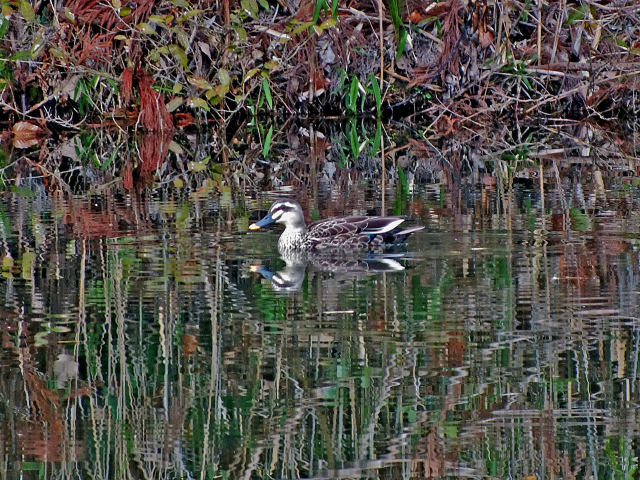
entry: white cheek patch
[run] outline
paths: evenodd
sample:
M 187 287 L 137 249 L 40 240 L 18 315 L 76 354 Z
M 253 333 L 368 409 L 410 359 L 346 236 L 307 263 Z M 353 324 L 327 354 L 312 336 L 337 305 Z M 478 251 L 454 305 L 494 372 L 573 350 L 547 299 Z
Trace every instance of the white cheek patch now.
M 284 220 L 286 222 L 293 222 L 295 218 L 295 215 L 291 212 L 287 212 L 283 215 L 282 216 L 282 220 Z
M 282 216 L 283 212 L 282 210 L 277 210 L 271 215 L 274 221 L 276 221 Z

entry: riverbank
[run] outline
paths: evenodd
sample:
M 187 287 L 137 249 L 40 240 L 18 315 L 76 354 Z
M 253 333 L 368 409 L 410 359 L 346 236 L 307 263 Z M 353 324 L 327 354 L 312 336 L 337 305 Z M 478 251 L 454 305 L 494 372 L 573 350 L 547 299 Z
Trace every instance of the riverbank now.
M 432 163 L 454 175 L 477 162 L 490 171 L 498 158 L 512 168 L 537 166 L 538 159 L 601 158 L 627 165 L 638 156 L 640 49 L 637 20 L 640 6 L 631 1 L 615 6 L 602 2 L 523 3 L 497 4 L 451 0 L 440 2 L 373 3 L 232 1 L 187 3 L 169 2 L 102 3 L 92 0 L 52 3 L 6 3 L 0 30 L 0 86 L 2 179 L 7 185 L 26 175 L 41 175 L 61 188 L 73 190 L 75 181 L 61 172 L 82 175 L 84 183 L 119 181 L 130 189 L 165 177 L 189 183 L 188 173 L 203 174 L 217 182 L 248 173 L 252 177 L 268 175 L 311 157 L 340 165 L 365 163 L 383 171 L 399 156 L 410 171 Z

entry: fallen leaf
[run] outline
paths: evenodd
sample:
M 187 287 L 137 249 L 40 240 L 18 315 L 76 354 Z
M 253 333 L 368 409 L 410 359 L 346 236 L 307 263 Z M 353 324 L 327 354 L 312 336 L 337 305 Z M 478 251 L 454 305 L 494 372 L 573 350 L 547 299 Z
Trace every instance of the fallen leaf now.
M 429 17 L 425 13 L 414 10 L 408 15 L 407 20 L 412 23 L 414 24 L 418 24 L 424 20 Z
M 38 144 L 40 141 L 44 132 L 42 128 L 35 124 L 25 121 L 15 123 L 12 130 L 14 135 L 13 144 L 15 148 L 25 149 Z

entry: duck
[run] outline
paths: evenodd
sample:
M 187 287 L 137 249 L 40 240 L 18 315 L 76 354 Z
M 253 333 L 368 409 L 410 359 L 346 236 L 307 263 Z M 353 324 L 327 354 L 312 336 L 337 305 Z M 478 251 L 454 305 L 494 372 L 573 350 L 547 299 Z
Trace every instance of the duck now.
M 291 251 L 283 254 L 280 259 L 285 262 L 285 266 L 274 272 L 262 264 L 254 264 L 249 267 L 251 272 L 260 274 L 263 278 L 270 281 L 274 291 L 282 293 L 289 293 L 299 291 L 302 287 L 307 271 L 319 274 L 330 272 L 333 279 L 343 280 L 349 278 L 378 273 L 391 273 L 405 270 L 404 266 L 397 260 L 404 258 L 399 254 L 384 254 L 380 255 L 368 251 L 367 256 L 355 257 L 346 259 L 342 257 L 337 258 L 330 252 L 315 252 Z M 332 276 L 337 273 L 337 277 Z
M 278 246 L 279 252 L 297 251 L 314 251 L 382 249 L 386 247 L 404 243 L 409 235 L 424 228 L 420 225 L 405 228 L 401 228 L 401 224 L 406 220 L 402 217 L 396 216 L 358 216 L 334 217 L 318 221 L 307 226 L 305 222 L 303 212 L 299 203 L 290 199 L 282 199 L 274 202 L 265 216 L 260 220 L 250 225 L 249 230 L 254 231 L 262 229 L 276 223 L 284 225 L 285 229 L 279 239 Z

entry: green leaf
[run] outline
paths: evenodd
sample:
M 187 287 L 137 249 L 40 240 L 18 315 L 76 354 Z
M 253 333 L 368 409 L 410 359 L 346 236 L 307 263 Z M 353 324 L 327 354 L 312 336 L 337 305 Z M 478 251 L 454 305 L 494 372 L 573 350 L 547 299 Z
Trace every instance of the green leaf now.
M 400 182 L 400 186 L 402 193 L 406 196 L 410 195 L 409 194 L 409 186 L 407 178 L 405 173 L 403 169 L 398 166 L 397 170 L 399 182 Z
M 347 109 L 351 111 L 351 112 L 355 114 L 357 110 L 356 101 L 357 103 L 358 89 L 358 79 L 354 74 L 351 84 L 349 94 L 347 101 Z
M 342 148 L 341 147 L 338 151 L 339 153 L 338 166 L 342 168 L 346 167 L 347 163 L 347 158 Z
M 320 26 L 313 26 L 314 30 L 318 36 L 322 35 L 323 31 L 327 29 L 336 27 L 338 22 L 333 18 L 329 18 L 323 22 Z
M 210 89 L 214 87 L 204 78 L 202 77 L 195 77 L 188 76 L 187 81 L 192 85 L 198 88 L 203 89 Z
M 293 29 L 290 33 L 291 36 L 294 36 L 312 27 L 314 23 L 310 22 L 305 22 L 299 24 L 295 27 Z
M 207 165 L 206 162 L 188 162 L 188 167 L 190 171 L 195 173 L 203 171 L 207 169 Z
M 113 162 L 116 157 L 117 153 L 119 153 L 115 149 L 105 163 L 104 163 L 99 167 L 103 170 L 106 170 Z
M 272 97 L 267 79 L 263 77 L 262 83 L 262 87 L 265 97 L 265 98 L 270 109 L 273 109 L 273 102 Z
M 192 97 L 189 101 L 194 108 L 200 108 L 208 112 L 210 109 L 208 104 L 204 99 L 197 97 Z
M 10 57 L 11 62 L 12 61 L 16 61 L 23 60 L 32 59 L 32 52 L 30 51 L 22 51 L 16 53 Z
M 13 10 L 9 4 L 8 2 L 1 2 L 0 4 L 1 8 L 1 12 L 2 16 L 4 16 L 5 19 L 9 19 L 13 14 Z
M 0 38 L 4 37 L 4 36 L 8 30 L 9 26 L 9 20 L 5 19 L 7 18 L 2 18 L 2 20 L 0 23 Z
M 251 16 L 254 18 L 257 18 L 259 12 L 258 11 L 258 5 L 256 1 L 257 0 L 241 0 L 240 2 L 242 9 L 246 11 Z
M 222 68 L 218 70 L 217 75 L 221 85 L 228 87 L 230 87 L 229 86 L 231 82 L 231 78 L 228 71 Z
M 153 14 L 155 15 L 150 15 L 148 18 L 149 21 L 156 23 L 160 25 L 166 26 L 167 22 L 165 17 L 161 15 L 157 15 Z
M 280 65 L 280 62 L 277 61 L 272 59 L 264 63 L 264 68 L 270 71 L 274 69 Z M 264 76 L 269 74 L 268 73 L 264 71 L 260 73 Z
M 331 13 L 332 17 L 337 20 L 337 11 L 339 3 L 339 0 L 333 0 L 332 2 Z
M 238 26 L 232 26 L 231 28 L 235 31 L 238 36 L 238 42 L 241 43 L 246 43 L 247 39 L 247 34 L 246 30 L 242 27 Z
M 327 5 L 325 0 L 317 0 L 316 3 L 314 10 L 312 22 L 314 23 L 312 24 L 316 24 L 319 18 L 320 12 L 323 9 L 327 10 Z
M 404 51 L 408 35 L 408 33 L 406 29 L 402 28 L 399 33 L 398 44 L 396 54 L 396 60 L 398 60 Z
M 373 93 L 375 101 L 377 116 L 380 117 L 381 111 L 381 93 L 379 85 L 378 80 L 373 74 L 369 74 L 369 79 Z
M 356 159 L 359 157 L 359 145 L 357 131 L 355 121 L 350 121 L 350 144 L 353 157 Z
M 400 15 L 400 9 L 399 0 L 389 0 L 389 11 L 391 15 L 392 23 L 397 37 L 402 26 L 402 21 Z
M 170 52 L 175 58 L 181 64 L 184 69 L 188 69 L 188 58 L 184 50 L 180 46 L 173 44 L 168 47 Z
M 175 44 L 171 44 L 171 45 L 159 47 L 150 51 L 148 56 L 152 61 L 156 61 L 159 54 L 170 54 L 181 64 L 184 69 L 188 69 L 188 58 L 184 50 L 179 46 Z
M 253 68 L 247 72 L 243 80 L 243 84 L 244 83 L 261 70 L 258 68 Z
M 35 13 L 30 1 L 28 0 L 22 0 L 19 4 L 19 8 L 22 15 L 25 20 L 32 23 L 35 19 Z
M 566 24 L 570 26 L 579 21 L 583 20 L 587 15 L 589 11 L 589 5 L 584 5 L 570 12 L 567 19 Z
M 10 187 L 10 191 L 20 196 L 25 198 L 29 198 L 33 197 L 37 194 L 30 189 L 26 187 L 22 187 L 13 185 L 11 186 Z
M 265 138 L 262 153 L 264 158 L 268 157 L 272 140 L 273 132 L 273 126 L 270 126 L 270 127 Z
M 194 9 L 189 11 L 178 17 L 177 22 L 179 24 L 183 23 L 190 18 L 199 15 L 203 13 L 203 9 Z M 191 5 L 189 5 L 190 9 Z
M 380 121 L 378 121 L 377 124 L 376 131 L 372 144 L 372 156 L 376 156 L 378 153 L 380 149 L 381 139 L 381 134 L 382 130 Z
M 175 36 L 184 50 L 188 50 L 191 46 L 191 42 L 190 35 L 182 28 L 177 26 L 171 29 L 171 31 Z

